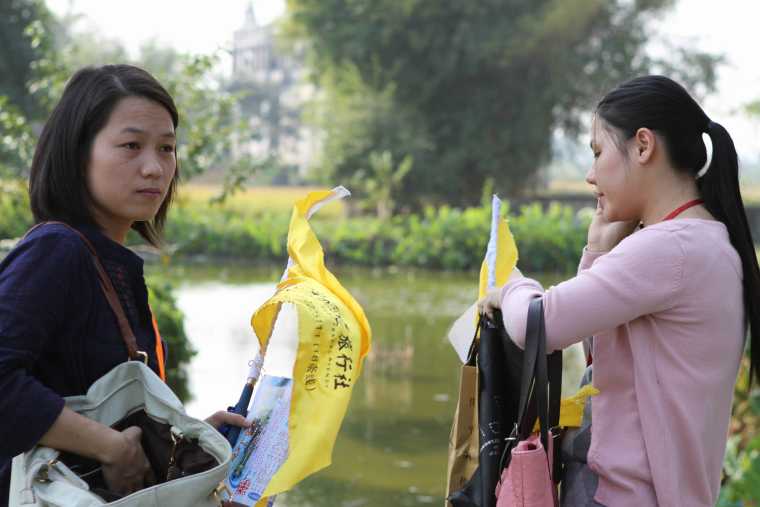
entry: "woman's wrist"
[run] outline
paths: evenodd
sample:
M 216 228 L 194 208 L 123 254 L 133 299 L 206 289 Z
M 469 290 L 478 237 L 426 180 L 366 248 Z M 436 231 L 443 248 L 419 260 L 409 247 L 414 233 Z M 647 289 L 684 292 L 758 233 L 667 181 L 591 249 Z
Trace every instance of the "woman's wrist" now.
M 65 406 L 53 425 L 41 439 L 40 444 L 62 451 L 66 451 L 97 460 L 102 463 L 110 464 L 118 458 L 128 445 L 122 433 L 79 414 Z
M 111 428 L 103 426 L 104 430 L 98 439 L 99 443 L 96 448 L 94 458 L 105 465 L 110 465 L 118 461 L 119 457 L 123 456 L 128 446 L 126 439 L 122 433 Z

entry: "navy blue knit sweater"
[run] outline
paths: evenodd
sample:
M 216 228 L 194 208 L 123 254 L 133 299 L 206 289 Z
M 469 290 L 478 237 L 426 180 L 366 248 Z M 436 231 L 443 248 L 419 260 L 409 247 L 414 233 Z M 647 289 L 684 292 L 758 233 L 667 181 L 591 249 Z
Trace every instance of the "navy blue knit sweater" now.
M 31 449 L 55 422 L 64 405 L 62 397 L 83 394 L 93 382 L 127 358 L 127 350 L 120 333 L 115 316 L 100 287 L 91 254 L 77 234 L 60 225 L 48 224 L 36 229 L 10 252 L 0 264 L 0 507 L 7 502 L 11 459 L 15 455 Z M 115 287 L 137 340 L 139 349 L 149 353 L 149 365 L 157 372 L 155 344 L 141 258 L 128 249 L 108 238 L 93 226 L 76 226 L 95 247 Z

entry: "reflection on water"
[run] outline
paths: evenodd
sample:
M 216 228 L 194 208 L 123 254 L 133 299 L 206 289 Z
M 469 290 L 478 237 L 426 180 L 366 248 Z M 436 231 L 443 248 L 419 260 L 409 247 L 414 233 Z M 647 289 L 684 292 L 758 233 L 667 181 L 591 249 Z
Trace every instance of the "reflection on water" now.
M 291 507 L 339 506 L 343 507 L 442 504 L 449 432 L 458 388 L 459 362 L 445 335 L 450 324 L 475 300 L 477 293 L 477 275 L 414 271 L 338 269 L 336 275 L 363 306 L 373 329 L 373 349 L 365 361 L 362 376 L 354 389 L 353 397 L 334 450 L 333 465 L 300 483 L 295 490 L 279 497 L 277 505 Z M 199 352 L 190 367 L 191 390 L 196 398 L 188 404 L 188 411 L 195 416 L 204 417 L 235 402 L 246 376 L 247 364 L 257 349 L 249 323 L 253 311 L 271 295 L 281 272 L 275 268 L 249 268 L 238 266 L 212 269 L 187 265 L 170 269 L 170 276 L 178 286 L 178 304 L 186 315 L 186 331 Z M 576 386 L 580 371 L 576 366 L 565 374 L 566 386 Z M 571 363 L 582 359 L 576 351 L 568 355 Z

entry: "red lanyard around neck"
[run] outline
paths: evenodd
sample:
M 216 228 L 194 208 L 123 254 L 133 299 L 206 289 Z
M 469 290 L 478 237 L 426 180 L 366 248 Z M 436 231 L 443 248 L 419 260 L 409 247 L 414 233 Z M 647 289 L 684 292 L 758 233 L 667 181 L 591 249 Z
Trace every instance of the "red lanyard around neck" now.
M 662 221 L 666 221 L 674 218 L 679 215 L 686 210 L 690 208 L 704 203 L 703 199 L 695 199 L 684 204 L 674 210 L 667 215 Z

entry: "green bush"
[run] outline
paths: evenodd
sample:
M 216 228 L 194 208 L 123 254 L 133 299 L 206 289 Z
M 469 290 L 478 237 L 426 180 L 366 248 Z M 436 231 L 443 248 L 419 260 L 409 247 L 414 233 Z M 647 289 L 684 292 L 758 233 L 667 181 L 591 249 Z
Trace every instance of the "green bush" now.
M 583 247 L 586 243 L 587 231 L 590 220 L 584 216 L 576 217 L 571 208 L 554 203 L 549 206 L 548 211 L 543 211 L 539 203 L 522 207 L 520 213 L 510 220 L 510 227 L 516 239 L 520 253 L 520 266 L 531 272 L 569 272 L 575 270 Z
M 149 288 L 149 301 L 160 330 L 162 338 L 167 345 L 166 370 L 167 383 L 178 397 L 184 402 L 190 400 L 192 396 L 189 390 L 186 366 L 197 352 L 193 349 L 186 335 L 184 327 L 184 314 L 177 306 L 172 287 L 167 281 L 158 276 L 152 276 L 146 281 Z
M 28 193 L 24 183 L 25 182 L 13 180 L 0 180 L 0 239 L 13 238 L 17 238 L 23 235 L 30 227 L 33 221 L 29 203 Z
M 743 448 L 739 448 L 740 436 L 732 436 L 728 442 L 727 450 L 724 462 L 724 467 L 728 480 L 721 490 L 717 507 L 747 507 L 760 505 L 760 436 L 756 436 Z
M 436 209 L 430 207 L 426 208 L 421 216 L 409 216 L 406 220 L 393 253 L 393 258 L 396 264 L 441 269 L 460 270 L 477 269 L 482 262 L 488 240 L 490 228 L 491 212 L 485 208 L 470 208 L 463 210 L 443 206 Z
M 721 491 L 720 498 L 717 506 L 722 507 L 747 507 L 760 505 L 760 437 L 758 433 L 760 429 L 760 387 L 751 387 L 749 383 L 749 356 L 745 355 L 738 377 L 734 395 L 731 426 L 731 436 L 728 442 L 724 465 L 724 470 L 727 480 Z
M 425 208 L 421 214 L 399 215 L 383 221 L 372 217 L 337 218 L 314 216 L 312 224 L 322 243 L 330 263 L 364 266 L 386 266 L 391 265 L 450 270 L 477 270 L 482 261 L 490 230 L 490 210 L 487 206 L 460 209 L 443 206 Z M 245 213 L 216 204 L 177 205 L 170 213 L 165 233 L 167 242 L 177 256 L 205 256 L 235 258 L 264 263 L 283 261 L 287 255 L 287 234 L 290 217 L 287 213 L 263 212 Z M 532 204 L 509 216 L 509 222 L 520 252 L 519 266 L 525 271 L 566 273 L 574 270 L 585 242 L 589 217 L 573 213 L 571 208 L 553 204 L 545 212 L 539 204 Z M 0 181 L 0 239 L 20 237 L 32 223 L 27 192 L 21 183 Z
M 215 205 L 210 205 L 206 208 L 184 207 L 173 211 L 167 222 L 166 235 L 167 241 L 176 249 L 175 253 L 182 255 L 203 255 L 227 257 L 236 257 L 251 260 L 274 260 L 281 261 L 286 254 L 286 242 L 289 219 L 284 215 L 279 216 L 268 213 L 258 215 L 253 219 Z
M 421 214 L 399 215 L 385 221 L 367 217 L 312 219 L 313 226 L 322 243 L 329 262 L 365 266 L 383 266 L 392 265 L 451 270 L 474 270 L 480 267 L 488 239 L 490 226 L 490 209 L 483 207 L 460 209 L 443 206 L 438 208 L 428 207 Z M 282 262 L 286 256 L 286 245 L 289 216 L 267 213 L 252 215 L 229 211 L 217 206 L 183 206 L 174 210 L 167 223 L 166 238 L 178 255 L 203 255 L 242 258 L 252 260 Z M 575 269 L 585 240 L 589 217 L 575 214 L 571 208 L 552 204 L 546 211 L 536 204 L 524 207 L 517 214 L 509 216 L 510 226 L 515 236 L 520 254 L 519 266 L 526 271 L 567 273 Z

